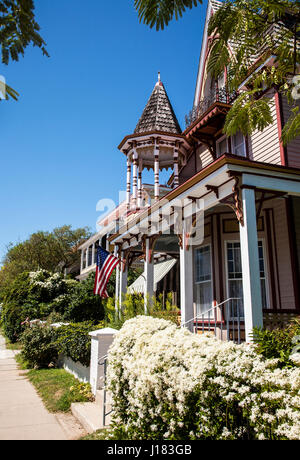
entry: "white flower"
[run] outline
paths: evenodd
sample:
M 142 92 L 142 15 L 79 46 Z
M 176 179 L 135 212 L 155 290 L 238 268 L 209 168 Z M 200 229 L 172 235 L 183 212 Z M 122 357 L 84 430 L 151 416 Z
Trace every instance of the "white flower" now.
M 124 424 L 138 437 L 142 427 L 150 432 L 157 430 L 165 433 L 164 437 L 168 437 L 179 429 L 194 433 L 187 436 L 197 439 L 211 434 L 214 423 L 214 417 L 224 418 L 224 425 L 219 434 L 220 439 L 240 439 L 246 434 L 247 426 L 233 427 L 230 431 L 226 427 L 226 416 L 220 409 L 220 402 L 225 407 L 240 407 L 247 416 L 249 424 L 253 425 L 259 439 L 268 438 L 271 425 L 276 427 L 275 436 L 295 440 L 300 430 L 300 368 L 282 369 L 277 368 L 277 360 L 265 360 L 255 352 L 253 345 L 236 345 L 231 342 L 223 342 L 205 335 L 197 336 L 166 321 L 144 316 L 140 316 L 127 321 L 117 334 L 109 351 L 108 384 L 112 393 L 114 410 L 114 420 Z M 196 396 L 198 405 L 193 406 Z M 188 420 L 187 425 L 181 420 Z M 123 412 L 124 407 L 128 408 Z

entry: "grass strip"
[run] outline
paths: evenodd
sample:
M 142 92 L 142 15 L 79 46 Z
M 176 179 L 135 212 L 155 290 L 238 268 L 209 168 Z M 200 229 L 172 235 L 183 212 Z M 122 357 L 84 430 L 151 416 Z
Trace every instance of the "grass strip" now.
M 57 369 L 53 369 L 29 370 L 27 377 L 29 380 L 35 387 L 38 393 L 42 399 L 48 411 L 53 413 L 58 412 L 65 412 L 69 411 L 72 403 L 77 402 L 87 402 L 92 400 L 92 396 L 88 385 L 80 382 L 72 375 L 63 369 Z

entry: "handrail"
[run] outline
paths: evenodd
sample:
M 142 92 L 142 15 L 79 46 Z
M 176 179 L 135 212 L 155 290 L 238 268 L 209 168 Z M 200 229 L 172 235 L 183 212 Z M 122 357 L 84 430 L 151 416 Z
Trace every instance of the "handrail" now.
M 109 355 L 103 355 L 105 356 L 100 357 L 98 361 L 98 365 L 104 365 L 105 360 L 107 360 L 108 356 Z M 103 361 L 103 362 L 100 361 L 104 360 Z
M 220 336 L 221 340 L 224 340 L 223 333 L 225 327 L 227 341 L 232 340 L 241 343 L 241 321 L 243 317 L 240 310 L 240 306 L 238 303 L 234 304 L 233 302 L 237 302 L 243 300 L 240 298 L 236 298 L 232 297 L 214 306 L 210 309 L 181 324 L 181 328 L 186 327 L 191 323 L 193 323 L 194 334 L 195 332 L 197 334 L 202 327 L 202 334 L 206 331 L 213 332 L 216 337 L 217 335 L 218 326 L 220 329 Z M 218 309 L 220 308 L 221 319 L 218 318 Z M 224 309 L 225 304 L 226 306 L 226 315 Z
M 107 398 L 106 399 L 107 393 L 106 383 L 107 369 L 107 363 L 108 355 L 103 355 L 98 361 L 98 365 L 104 366 L 103 377 L 104 382 L 103 383 L 103 411 L 102 415 L 103 419 L 103 427 L 107 426 L 106 425 L 106 417 L 111 414 L 112 410 L 108 412 L 106 412 Z
M 199 319 L 203 319 L 203 316 L 215 310 L 225 304 L 232 300 L 241 300 L 241 298 L 229 298 L 224 301 L 216 305 L 210 309 L 204 312 L 199 316 L 198 315 L 186 322 L 181 324 L 181 327 L 183 327 L 191 322 L 194 322 Z

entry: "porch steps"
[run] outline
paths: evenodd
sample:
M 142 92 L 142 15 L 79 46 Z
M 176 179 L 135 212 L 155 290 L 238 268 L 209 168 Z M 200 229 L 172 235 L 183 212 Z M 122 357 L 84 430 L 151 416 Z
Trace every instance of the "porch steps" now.
M 75 418 L 79 421 L 86 431 L 90 434 L 100 429 L 107 428 L 110 423 L 110 414 L 106 418 L 106 427 L 103 426 L 103 390 L 98 390 L 94 402 L 80 403 L 71 403 L 71 411 Z M 108 413 L 110 410 L 110 404 L 107 404 L 106 409 Z M 109 403 L 109 396 L 107 393 L 107 400 Z

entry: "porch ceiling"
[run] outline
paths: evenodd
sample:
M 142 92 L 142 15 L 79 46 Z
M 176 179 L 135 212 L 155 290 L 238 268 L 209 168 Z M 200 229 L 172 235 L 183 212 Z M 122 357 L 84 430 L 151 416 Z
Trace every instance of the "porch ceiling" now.
M 118 233 L 109 238 L 113 244 L 122 242 L 129 238 L 134 238 L 133 246 L 140 242 L 142 235 L 150 236 L 159 233 L 158 227 L 162 233 L 168 229 L 174 224 L 174 208 L 181 206 L 185 208 L 192 203 L 196 203 L 196 213 L 205 211 L 220 203 L 235 192 L 237 184 L 239 188 L 246 187 L 261 190 L 281 192 L 288 194 L 300 195 L 300 170 L 276 165 L 254 162 L 244 158 L 226 154 L 215 161 L 180 186 L 173 190 L 163 198 L 131 221 L 130 228 L 121 228 Z M 151 216 L 151 226 L 149 231 L 149 222 Z M 165 222 L 166 215 L 170 219 Z M 131 246 L 130 241 L 127 247 Z

